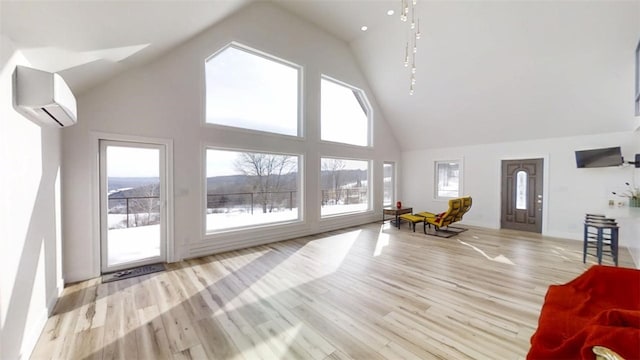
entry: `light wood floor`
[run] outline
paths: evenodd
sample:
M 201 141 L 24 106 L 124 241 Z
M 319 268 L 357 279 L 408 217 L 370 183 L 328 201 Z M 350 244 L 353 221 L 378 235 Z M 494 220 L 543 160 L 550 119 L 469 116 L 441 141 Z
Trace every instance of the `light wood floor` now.
M 582 242 L 544 237 L 534 234 L 474 228 L 450 239 L 438 238 L 378 223 L 172 264 L 166 272 L 105 284 L 96 279 L 72 285 L 66 288 L 33 353 L 33 359 L 137 359 L 267 359 L 290 358 L 317 359 L 466 359 L 518 359 L 526 355 L 548 284 L 566 283 L 594 263 L 582 264 Z M 633 266 L 628 252 L 622 249 L 620 266 Z

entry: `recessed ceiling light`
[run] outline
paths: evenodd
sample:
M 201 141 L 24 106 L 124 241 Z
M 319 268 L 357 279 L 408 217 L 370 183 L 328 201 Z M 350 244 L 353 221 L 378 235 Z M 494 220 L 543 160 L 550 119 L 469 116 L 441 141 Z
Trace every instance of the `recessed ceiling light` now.
M 394 15 L 395 12 L 393 12 L 395 11 L 391 9 L 387 11 L 387 15 L 391 16 Z
M 366 26 L 362 26 L 361 29 L 363 31 L 367 31 L 368 29 L 368 27 Z

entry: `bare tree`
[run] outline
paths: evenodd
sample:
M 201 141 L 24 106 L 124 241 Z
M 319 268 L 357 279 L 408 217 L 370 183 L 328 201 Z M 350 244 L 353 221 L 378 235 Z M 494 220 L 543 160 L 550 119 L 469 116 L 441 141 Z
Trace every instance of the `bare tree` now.
M 140 226 L 153 225 L 159 223 L 159 219 L 157 216 L 160 210 L 159 197 L 159 182 L 136 189 L 134 196 L 140 198 L 129 199 L 130 207 L 132 214 L 133 212 L 135 226 Z
M 254 189 L 257 193 L 257 197 L 258 201 L 262 206 L 263 213 L 269 212 L 273 211 L 274 205 L 275 193 L 278 192 L 283 184 L 282 176 L 296 170 L 297 164 L 293 156 L 256 153 L 241 153 L 234 163 L 237 170 L 254 179 Z
M 341 181 L 340 176 L 341 172 L 346 166 L 344 160 L 336 159 L 324 158 L 321 163 L 322 171 L 325 175 L 329 177 L 329 185 L 333 191 L 334 199 L 336 203 L 340 200 L 340 191 Z

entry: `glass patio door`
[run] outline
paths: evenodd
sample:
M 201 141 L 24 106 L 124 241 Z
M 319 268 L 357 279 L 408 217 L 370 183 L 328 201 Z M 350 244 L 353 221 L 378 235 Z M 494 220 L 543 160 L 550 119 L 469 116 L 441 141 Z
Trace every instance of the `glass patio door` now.
M 100 206 L 101 226 L 101 272 L 105 273 L 153 263 L 166 262 L 166 240 L 165 231 L 166 227 L 165 174 L 165 149 L 164 145 L 100 140 L 100 184 L 101 202 Z

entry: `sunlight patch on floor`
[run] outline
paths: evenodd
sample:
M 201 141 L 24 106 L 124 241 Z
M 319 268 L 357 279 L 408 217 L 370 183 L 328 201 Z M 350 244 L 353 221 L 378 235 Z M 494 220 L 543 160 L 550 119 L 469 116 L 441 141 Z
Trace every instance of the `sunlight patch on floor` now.
M 258 345 L 260 347 L 266 347 L 264 353 L 273 354 L 273 358 L 278 359 L 286 358 L 290 348 L 300 333 L 302 326 L 301 324 L 293 325 L 287 328 L 282 328 L 280 324 L 276 324 L 273 320 L 264 324 L 259 325 L 258 328 L 263 334 L 269 336 L 269 337 Z M 253 350 L 248 352 L 243 352 L 243 355 L 247 358 L 254 358 L 258 354 L 252 354 Z
M 262 297 L 272 297 L 329 275 L 333 273 L 341 267 L 342 263 L 347 256 L 356 240 L 361 236 L 362 230 L 356 230 L 311 241 L 296 252 L 314 253 L 314 261 L 305 262 L 305 268 L 297 271 L 291 267 L 291 262 L 287 259 L 275 266 L 227 303 L 213 315 L 219 315 L 225 312 L 237 310 L 249 303 L 260 301 L 256 294 Z M 277 291 L 268 290 L 272 282 L 278 282 Z M 290 273 L 290 277 L 284 278 L 273 274 L 281 274 Z M 295 253 L 291 258 L 296 257 Z
M 317 259 L 318 263 L 314 264 L 319 267 L 314 278 L 319 278 L 330 274 L 334 272 L 339 268 L 351 249 L 356 240 L 361 236 L 362 230 L 360 229 L 330 236 L 313 241 L 306 244 L 303 249 L 309 247 L 315 247 L 312 251 L 318 255 Z
M 377 240 L 376 245 L 373 256 L 375 257 L 379 256 L 382 252 L 383 248 L 387 246 L 389 243 L 390 235 L 383 232 L 383 227 L 381 227 Z
M 464 245 L 470 247 L 485 257 L 486 259 L 497 262 L 511 265 L 515 265 L 512 261 L 505 256 L 501 254 L 493 258 L 487 255 L 484 251 L 473 245 L 465 242 L 459 239 L 458 240 L 459 242 Z

